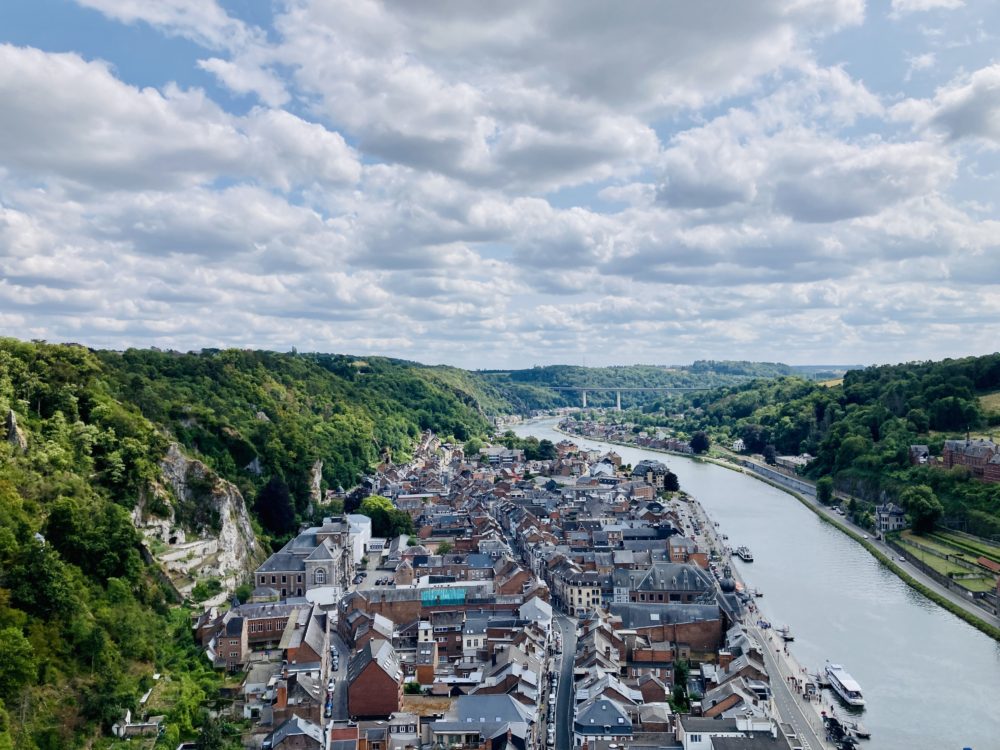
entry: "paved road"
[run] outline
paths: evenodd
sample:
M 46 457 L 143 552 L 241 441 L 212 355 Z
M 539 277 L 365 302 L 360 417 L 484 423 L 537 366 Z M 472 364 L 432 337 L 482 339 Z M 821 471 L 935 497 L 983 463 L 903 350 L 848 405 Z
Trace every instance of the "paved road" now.
M 348 719 L 347 694 L 347 683 L 346 676 L 350 653 L 346 645 L 336 632 L 331 632 L 330 641 L 331 647 L 335 649 L 339 655 L 339 667 L 338 671 L 333 671 L 333 664 L 331 659 L 330 666 L 330 676 L 336 678 L 336 683 L 334 695 L 332 719 L 343 720 Z
M 825 734 L 820 720 L 811 707 L 802 705 L 797 693 L 793 693 L 786 680 L 790 673 L 772 651 L 774 647 L 762 631 L 754 626 L 750 626 L 746 629 L 760 642 L 763 651 L 767 671 L 770 677 L 770 685 L 775 705 L 781 720 L 790 724 L 799 735 L 806 750 L 819 750 L 830 746 L 822 739 Z
M 573 704 L 573 671 L 577 642 L 577 637 L 576 633 L 577 621 L 563 614 L 557 614 L 555 618 L 555 625 L 559 628 L 562 638 L 562 647 L 561 666 L 556 706 L 557 727 L 556 732 L 556 750 L 570 750 L 572 745 Z
M 962 595 L 942 585 L 907 561 L 899 560 L 899 554 L 881 540 L 867 539 L 881 552 L 894 561 L 913 578 L 974 616 L 995 626 L 1000 627 L 1000 618 L 994 616 Z M 768 479 L 794 490 L 803 496 L 818 513 L 836 525 L 850 530 L 859 535 L 869 535 L 868 530 L 853 524 L 850 520 L 821 504 L 816 498 L 814 489 L 805 490 L 798 486 L 791 486 L 791 482 L 787 482 L 768 474 Z M 838 494 L 838 498 L 847 499 L 847 496 Z

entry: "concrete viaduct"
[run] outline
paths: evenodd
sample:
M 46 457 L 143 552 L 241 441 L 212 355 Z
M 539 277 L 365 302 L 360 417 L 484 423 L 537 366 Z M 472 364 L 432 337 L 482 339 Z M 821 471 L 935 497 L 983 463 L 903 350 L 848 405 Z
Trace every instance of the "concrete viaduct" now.
M 713 387 L 703 386 L 679 387 L 626 387 L 604 386 L 543 386 L 551 390 L 560 391 L 579 391 L 581 395 L 582 407 L 587 408 L 587 392 L 616 392 L 616 410 L 621 411 L 621 392 L 682 392 L 711 390 Z

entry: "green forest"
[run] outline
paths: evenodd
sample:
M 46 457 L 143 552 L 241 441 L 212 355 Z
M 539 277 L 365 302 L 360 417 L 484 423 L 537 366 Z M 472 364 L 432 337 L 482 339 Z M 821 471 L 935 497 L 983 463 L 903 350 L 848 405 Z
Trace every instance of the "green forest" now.
M 837 488 L 873 503 L 889 500 L 906 503 L 908 487 L 927 486 L 941 505 L 941 522 L 953 528 L 992 538 L 1000 538 L 1000 484 L 987 484 L 972 478 L 965 468 L 944 469 L 910 465 L 908 450 L 911 444 L 927 444 L 933 455 L 940 455 L 944 440 L 974 435 L 988 436 L 1000 426 L 1000 412 L 992 395 L 1000 390 L 1000 353 L 987 356 L 873 367 L 846 372 L 841 385 L 828 386 L 796 377 L 751 382 L 687 396 L 674 408 L 685 413 L 681 420 L 658 419 L 652 414 L 643 415 L 644 423 L 667 423 L 688 433 L 706 429 L 716 442 L 726 445 L 738 436 L 745 442 L 747 453 L 810 454 L 815 457 L 805 472 L 812 478 L 830 477 Z

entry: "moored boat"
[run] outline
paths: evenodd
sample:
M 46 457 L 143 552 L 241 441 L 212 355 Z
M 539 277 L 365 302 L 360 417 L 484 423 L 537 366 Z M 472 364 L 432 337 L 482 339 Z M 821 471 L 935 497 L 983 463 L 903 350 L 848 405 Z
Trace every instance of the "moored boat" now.
M 753 562 L 753 556 L 749 548 L 744 545 L 741 545 L 735 549 L 734 554 L 736 554 L 739 558 L 745 562 Z
M 864 706 L 865 702 L 860 686 L 841 665 L 827 662 L 825 669 L 830 685 L 844 701 L 853 706 Z
M 776 628 L 775 630 L 782 638 L 786 642 L 790 642 L 794 641 L 794 636 L 791 631 L 789 626 L 786 625 L 780 628 Z
M 850 722 L 849 727 L 853 735 L 861 739 L 870 739 L 871 733 L 859 722 Z

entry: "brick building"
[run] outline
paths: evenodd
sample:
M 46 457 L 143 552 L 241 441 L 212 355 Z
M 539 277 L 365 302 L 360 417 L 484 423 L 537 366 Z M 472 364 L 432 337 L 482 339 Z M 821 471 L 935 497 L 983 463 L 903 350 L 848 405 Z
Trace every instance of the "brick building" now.
M 350 716 L 360 718 L 387 718 L 393 713 L 399 711 L 402 703 L 403 683 L 403 672 L 399 659 L 391 645 L 385 641 L 369 641 L 351 660 L 348 669 L 348 711 Z

